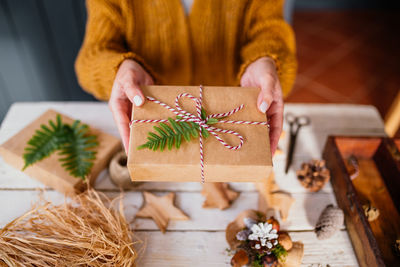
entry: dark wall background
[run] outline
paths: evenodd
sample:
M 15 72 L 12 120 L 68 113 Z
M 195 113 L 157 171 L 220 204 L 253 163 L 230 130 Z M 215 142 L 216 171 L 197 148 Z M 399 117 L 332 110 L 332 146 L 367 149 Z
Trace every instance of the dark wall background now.
M 84 92 L 78 85 L 73 68 L 75 59 L 84 36 L 86 16 L 85 4 L 84 0 L 0 0 L 0 122 L 12 103 L 18 101 L 95 100 L 92 96 Z M 290 21 L 294 6 L 300 9 L 310 9 L 321 8 L 325 9 L 340 8 L 365 8 L 387 6 L 387 1 L 369 0 L 297 0 L 294 5 L 294 0 L 287 0 L 285 11 L 286 19 Z
M 84 92 L 78 85 L 73 68 L 75 58 L 78 52 L 84 36 L 86 16 L 85 2 L 80 0 L 0 0 L 0 122 L 11 104 L 16 101 L 44 101 L 67 100 L 95 100 L 92 96 Z
M 400 6 L 399 1 L 395 0 L 295 0 L 295 8 L 298 9 L 364 9 L 368 8 L 381 9 L 388 9 L 396 7 L 396 8 Z

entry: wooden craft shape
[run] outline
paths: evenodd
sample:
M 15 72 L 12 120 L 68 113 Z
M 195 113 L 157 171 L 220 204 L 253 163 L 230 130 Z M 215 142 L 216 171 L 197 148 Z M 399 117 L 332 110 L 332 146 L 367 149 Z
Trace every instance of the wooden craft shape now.
M 175 193 L 169 193 L 166 195 L 160 197 L 148 192 L 143 192 L 144 204 L 142 208 L 136 213 L 136 217 L 143 218 L 151 218 L 156 224 L 163 233 L 165 233 L 169 220 L 189 220 L 189 217 L 185 214 L 178 208 L 174 204 Z

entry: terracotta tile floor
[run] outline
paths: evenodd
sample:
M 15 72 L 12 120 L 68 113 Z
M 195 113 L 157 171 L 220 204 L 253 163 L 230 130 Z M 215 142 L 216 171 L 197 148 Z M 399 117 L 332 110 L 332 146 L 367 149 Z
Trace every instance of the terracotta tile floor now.
M 383 118 L 400 88 L 400 12 L 364 11 L 300 11 L 295 13 L 293 24 L 296 35 L 299 66 L 297 79 L 294 87 L 286 102 L 321 103 L 347 103 L 370 104 L 376 106 Z

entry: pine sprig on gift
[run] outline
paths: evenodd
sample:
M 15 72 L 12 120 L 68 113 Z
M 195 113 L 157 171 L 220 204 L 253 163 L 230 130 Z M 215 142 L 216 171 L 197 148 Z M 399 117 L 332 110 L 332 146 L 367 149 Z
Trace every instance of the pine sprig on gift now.
M 171 118 L 168 118 L 169 124 L 163 123 L 159 123 L 159 126 L 153 126 L 155 132 L 148 132 L 147 142 L 137 147 L 137 149 L 149 149 L 154 151 L 158 150 L 163 151 L 167 147 L 170 151 L 175 144 L 175 149 L 179 149 L 183 140 L 190 142 L 192 138 L 198 138 L 200 129 L 199 125 L 193 122 L 181 122 Z M 209 118 L 206 123 L 210 125 L 217 123 L 221 119 L 213 118 Z M 201 128 L 203 138 L 207 138 L 209 136 L 209 132 L 203 128 Z M 204 121 L 207 117 L 206 112 L 202 108 L 201 116 Z M 178 115 L 176 118 L 177 120 L 182 119 Z
M 57 115 L 55 124 L 52 120 L 49 120 L 49 126 L 43 125 L 43 123 L 28 142 L 23 155 L 24 161 L 25 163 L 23 169 L 24 170 L 31 165 L 49 156 L 54 152 L 58 150 L 61 158 L 59 159 L 63 166 L 72 176 L 80 178 L 84 180 L 86 176 L 90 173 L 96 153 L 94 149 L 98 144 L 96 135 L 90 135 L 88 131 L 89 129 L 87 125 L 81 123 L 78 120 L 74 121 L 72 125 L 64 124 L 61 120 L 61 116 Z

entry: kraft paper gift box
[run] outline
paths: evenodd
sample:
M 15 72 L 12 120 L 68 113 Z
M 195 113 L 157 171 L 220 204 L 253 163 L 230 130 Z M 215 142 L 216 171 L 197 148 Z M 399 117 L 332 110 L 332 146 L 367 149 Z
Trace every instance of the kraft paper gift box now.
M 216 123 L 211 126 L 238 132 L 244 139 L 243 146 L 237 150 L 231 150 L 222 145 L 213 135 L 203 139 L 204 168 L 205 182 L 259 182 L 268 178 L 272 168 L 272 163 L 269 139 L 269 128 L 265 125 L 253 125 L 222 123 Z M 137 147 L 147 142 L 148 131 L 156 132 L 153 127 L 159 123 L 133 123 L 131 127 L 129 148 L 127 165 L 133 181 L 180 181 L 184 182 L 201 181 L 200 155 L 199 138 L 192 138 L 190 142 L 183 140 L 179 150 L 173 146 L 172 150 L 156 151 L 145 149 L 138 150 Z M 266 122 L 266 115 L 258 111 L 256 104 L 259 88 L 233 87 L 215 87 L 203 86 L 202 106 L 208 114 L 228 112 L 244 103 L 244 108 L 236 113 L 224 119 L 226 120 Z M 182 93 L 188 93 L 195 97 L 199 97 L 199 86 L 142 86 L 143 95 L 152 97 L 174 108 L 176 97 Z M 152 120 L 159 119 L 176 118 L 176 114 L 154 102 L 146 101 L 142 107 L 133 107 L 132 120 L 148 119 Z M 196 115 L 195 102 L 188 98 L 182 98 L 178 101 L 184 110 Z M 236 146 L 240 141 L 235 135 L 218 133 L 229 145 Z
M 78 178 L 72 176 L 60 165 L 58 152 L 56 152 L 27 168 L 24 172 L 33 178 L 58 191 L 68 195 L 72 195 L 83 192 L 87 187 L 87 183 Z M 75 120 L 54 110 L 49 109 L 45 112 L 0 146 L 0 154 L 7 163 L 21 171 L 24 165 L 23 153 L 28 141 L 32 138 L 36 130 L 43 124 L 48 126 L 49 120 L 55 121 L 57 114 L 60 114 L 63 122 L 70 124 Z M 108 166 L 108 162 L 117 151 L 121 149 L 121 144 L 120 139 L 93 127 L 90 127 L 89 132 L 97 136 L 99 145 L 96 149 L 96 158 L 90 173 L 87 178 L 90 185 L 93 185 L 99 173 Z

